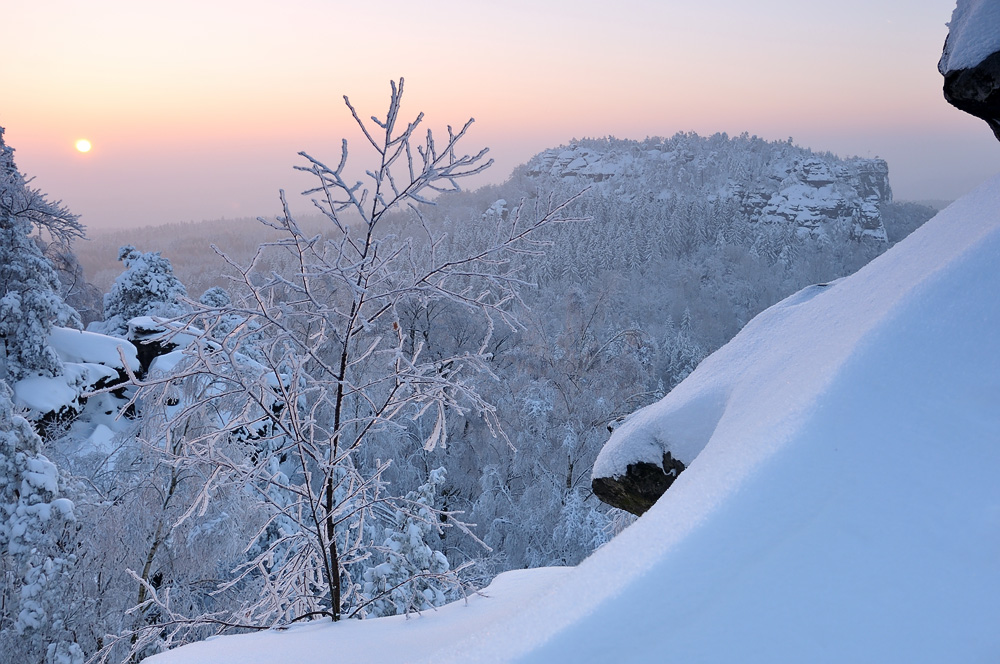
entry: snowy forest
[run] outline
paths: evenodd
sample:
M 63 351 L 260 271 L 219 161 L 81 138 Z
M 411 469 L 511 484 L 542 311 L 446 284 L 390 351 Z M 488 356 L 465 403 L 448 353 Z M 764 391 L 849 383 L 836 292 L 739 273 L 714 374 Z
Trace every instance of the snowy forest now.
M 299 169 L 312 178 L 313 214 L 296 219 L 281 192 L 271 217 L 88 235 L 78 217 L 25 179 L 0 131 L 0 465 L 0 662 L 133 662 L 189 641 L 319 619 L 348 620 L 421 612 L 473 593 L 507 570 L 577 564 L 635 519 L 600 502 L 591 491 L 591 471 L 601 446 L 630 413 L 663 397 L 758 313 L 809 284 L 830 283 L 856 271 L 932 218 L 934 209 L 893 200 L 887 163 L 879 159 L 847 158 L 752 136 L 682 134 L 640 141 L 593 137 L 541 152 L 499 184 L 465 191 L 462 182 L 490 166 L 488 151 L 476 149 L 473 122 L 434 135 L 403 102 L 403 81 L 393 84 L 386 114 L 364 121 L 373 110 L 347 106 L 366 138 L 334 155 L 301 154 Z M 103 287 L 93 285 L 97 262 L 116 265 Z

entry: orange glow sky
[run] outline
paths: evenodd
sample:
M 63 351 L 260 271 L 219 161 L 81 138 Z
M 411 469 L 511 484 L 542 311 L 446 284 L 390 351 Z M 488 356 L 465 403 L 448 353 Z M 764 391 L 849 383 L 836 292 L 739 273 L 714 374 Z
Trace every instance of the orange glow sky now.
M 61 199 L 93 228 L 276 214 L 279 187 L 296 193 L 309 183 L 291 169 L 299 149 L 335 163 L 344 135 L 363 156 L 341 98 L 346 93 L 365 116 L 384 112 L 391 78 L 406 77 L 405 114 L 425 112 L 430 127 L 441 131 L 474 115 L 477 121 L 466 146 L 470 152 L 489 145 L 496 164 L 485 181 L 499 181 L 538 151 L 584 136 L 669 136 L 679 131 L 750 133 L 841 154 L 885 157 L 897 199 L 954 199 L 1000 170 L 1000 148 L 985 125 L 945 104 L 936 67 L 954 0 L 845 0 L 817 3 L 794 0 L 529 0 L 497 2 L 433 0 L 368 3 L 323 0 L 167 2 L 40 0 L 3 8 L 4 56 L 0 62 L 0 120 L 21 169 L 54 199 Z M 94 144 L 89 154 L 77 153 L 73 143 L 84 136 Z

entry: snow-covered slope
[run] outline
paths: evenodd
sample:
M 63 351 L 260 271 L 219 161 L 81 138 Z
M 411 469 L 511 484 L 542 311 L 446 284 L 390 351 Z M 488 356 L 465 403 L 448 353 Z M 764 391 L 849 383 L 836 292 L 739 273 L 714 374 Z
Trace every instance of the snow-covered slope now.
M 601 463 L 611 467 L 675 442 L 697 455 L 660 501 L 635 524 L 574 569 L 556 576 L 544 570 L 520 573 L 515 584 L 500 583 L 490 597 L 428 613 L 410 622 L 393 619 L 346 625 L 311 625 L 286 632 L 222 638 L 156 657 L 155 664 L 214 662 L 320 662 L 346 652 L 370 662 L 605 662 L 609 661 L 716 662 L 968 662 L 1000 659 L 1000 381 L 1000 177 L 955 204 L 863 270 L 828 287 L 805 290 L 759 316 L 661 402 L 641 412 L 618 432 Z

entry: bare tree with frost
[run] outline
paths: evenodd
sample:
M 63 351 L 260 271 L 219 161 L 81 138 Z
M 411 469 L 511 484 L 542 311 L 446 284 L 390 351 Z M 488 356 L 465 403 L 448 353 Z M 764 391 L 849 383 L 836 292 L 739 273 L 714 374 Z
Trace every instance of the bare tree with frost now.
M 490 166 L 485 149 L 472 155 L 456 152 L 472 120 L 438 144 L 430 130 L 422 133 L 423 114 L 411 122 L 400 120 L 403 81 L 393 83 L 387 116 L 364 122 L 345 96 L 345 102 L 376 158 L 363 183 L 347 181 L 348 148 L 344 140 L 339 162 L 333 167 L 303 152 L 307 164 L 298 168 L 314 176 L 316 185 L 305 193 L 329 223 L 326 236 L 306 236 L 291 213 L 282 191 L 283 215 L 264 223 L 282 233 L 280 240 L 263 244 L 246 265 L 223 256 L 238 275 L 231 303 L 213 309 L 204 305 L 189 318 L 207 329 L 184 350 L 186 358 L 169 376 L 147 378 L 136 396 L 140 408 L 167 402 L 175 412 L 164 431 L 197 432 L 160 449 L 172 451 L 172 462 L 200 479 L 200 492 L 184 518 L 197 519 L 220 487 L 237 485 L 258 497 L 258 529 L 247 545 L 247 561 L 221 590 L 246 597 L 220 624 L 271 626 L 312 616 L 343 617 L 359 615 L 376 599 L 364 591 L 364 571 L 374 565 L 373 548 L 386 540 L 385 526 L 409 523 L 408 516 L 442 525 L 462 525 L 453 515 L 443 524 L 434 509 L 386 483 L 383 474 L 394 460 L 381 456 L 384 443 L 411 439 L 429 451 L 448 444 L 448 415 L 478 416 L 502 438 L 494 407 L 481 396 L 481 381 L 492 381 L 490 345 L 497 324 L 517 329 L 518 289 L 525 283 L 510 263 L 514 254 L 541 251 L 537 231 L 552 223 L 573 221 L 563 213 L 567 203 L 538 202 L 531 211 L 524 205 L 494 220 L 480 245 L 445 250 L 444 235 L 429 223 L 421 209 L 436 195 L 459 190 L 458 181 Z M 447 354 L 426 352 L 426 342 L 405 332 L 402 315 L 448 302 L 478 320 L 478 339 Z M 162 593 L 150 588 L 149 596 L 166 622 L 183 623 Z M 175 329 L 191 333 L 184 320 L 174 320 Z M 414 569 L 415 578 L 442 571 Z M 261 265 L 287 265 L 286 269 L 266 271 Z

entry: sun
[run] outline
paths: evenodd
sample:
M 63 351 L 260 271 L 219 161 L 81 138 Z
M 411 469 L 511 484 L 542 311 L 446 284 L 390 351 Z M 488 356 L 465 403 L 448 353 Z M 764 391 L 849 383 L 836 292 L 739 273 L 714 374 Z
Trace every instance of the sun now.
M 92 146 L 91 142 L 86 139 L 80 139 L 76 141 L 75 146 L 78 151 L 82 153 L 90 152 Z

